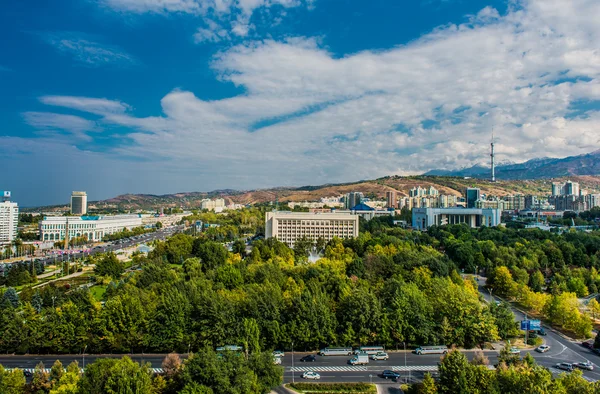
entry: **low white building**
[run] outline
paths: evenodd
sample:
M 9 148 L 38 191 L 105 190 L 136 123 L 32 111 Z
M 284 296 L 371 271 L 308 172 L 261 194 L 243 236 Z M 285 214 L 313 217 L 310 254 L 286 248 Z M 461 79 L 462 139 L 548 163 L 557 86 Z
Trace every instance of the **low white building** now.
M 350 238 L 357 237 L 359 233 L 359 216 L 346 213 L 321 213 L 278 211 L 266 212 L 265 238 L 276 238 L 291 247 L 293 247 L 296 240 L 302 238 L 308 238 L 316 241 L 319 237 L 329 241 L 335 237 L 342 238 Z
M 425 230 L 431 226 L 436 225 L 440 226 L 444 225 L 459 224 L 464 223 L 473 228 L 477 228 L 482 226 L 493 227 L 501 224 L 501 215 L 502 211 L 498 209 L 457 208 L 413 208 L 412 213 L 412 227 L 418 230 Z
M 115 216 L 85 216 L 77 217 L 69 216 L 45 217 L 39 224 L 40 236 L 40 240 L 45 241 L 59 241 L 64 240 L 67 227 L 69 231 L 69 238 L 80 237 L 86 236 L 89 241 L 101 241 L 104 236 L 122 231 L 126 229 L 130 230 L 136 227 L 142 226 L 142 219 L 141 215 L 119 215 Z

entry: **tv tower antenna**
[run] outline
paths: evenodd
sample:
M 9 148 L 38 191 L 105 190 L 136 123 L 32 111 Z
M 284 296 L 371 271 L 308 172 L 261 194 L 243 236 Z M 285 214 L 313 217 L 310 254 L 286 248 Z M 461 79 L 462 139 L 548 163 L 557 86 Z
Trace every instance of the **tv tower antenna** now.
M 495 182 L 496 181 L 495 176 L 495 163 L 494 144 L 494 131 L 492 127 L 491 149 L 491 155 L 490 153 L 491 161 L 491 182 Z

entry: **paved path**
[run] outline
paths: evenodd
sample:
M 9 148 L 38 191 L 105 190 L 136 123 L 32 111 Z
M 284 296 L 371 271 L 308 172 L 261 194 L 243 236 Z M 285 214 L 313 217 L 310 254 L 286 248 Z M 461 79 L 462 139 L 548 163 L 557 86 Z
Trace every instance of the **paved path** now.
M 39 279 L 43 279 L 54 275 L 61 272 L 61 270 L 59 269 L 52 271 L 42 274 L 41 274 L 36 277 Z
M 89 271 L 83 271 L 79 272 L 76 272 L 72 274 L 45 282 L 40 284 L 38 284 L 32 287 L 34 289 L 40 287 L 45 286 L 51 283 L 58 281 L 66 280 L 74 278 L 80 276 Z

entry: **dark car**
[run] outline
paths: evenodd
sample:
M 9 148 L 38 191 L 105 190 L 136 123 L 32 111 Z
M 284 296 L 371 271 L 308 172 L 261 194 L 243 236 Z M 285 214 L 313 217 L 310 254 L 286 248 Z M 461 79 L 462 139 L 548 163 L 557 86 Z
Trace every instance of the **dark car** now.
M 31 371 L 27 370 L 24 370 L 23 373 L 25 377 L 32 377 L 32 375 L 33 375 Z
M 547 335 L 546 331 L 542 328 L 541 328 L 538 330 L 538 334 L 542 336 L 546 336 Z
M 316 357 L 313 355 L 308 355 L 303 357 L 299 360 L 302 362 L 312 362 L 316 361 Z
M 591 342 L 589 342 L 585 341 L 587 342 L 582 342 L 581 345 L 582 346 L 586 348 L 591 349 L 593 348 L 593 343 Z
M 400 374 L 396 372 L 389 370 L 385 370 L 381 373 L 381 377 L 387 379 L 398 379 L 400 376 Z

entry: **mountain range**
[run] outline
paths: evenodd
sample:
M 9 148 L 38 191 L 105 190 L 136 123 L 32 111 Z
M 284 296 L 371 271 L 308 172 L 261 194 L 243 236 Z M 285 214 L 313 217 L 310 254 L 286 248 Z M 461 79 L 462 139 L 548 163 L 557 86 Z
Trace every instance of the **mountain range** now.
M 544 196 L 550 193 L 552 182 L 570 180 L 580 183 L 582 189 L 589 192 L 600 193 L 600 150 L 591 153 L 559 159 L 553 158 L 540 158 L 517 164 L 503 164 L 496 167 L 497 182 L 489 182 L 490 169 L 482 166 L 476 166 L 454 171 L 435 170 L 419 176 L 389 176 L 372 180 L 363 180 L 349 183 L 287 187 L 241 191 L 227 189 L 208 192 L 185 192 L 163 195 L 139 194 L 125 194 L 106 200 L 89 202 L 90 211 L 133 211 L 142 209 L 151 210 L 174 207 L 189 210 L 199 208 L 202 198 L 223 198 L 227 204 L 256 204 L 273 202 L 286 203 L 290 201 L 317 201 L 325 197 L 334 197 L 355 191 L 374 199 L 385 199 L 387 191 L 394 191 L 398 197 L 408 196 L 410 189 L 419 186 L 425 188 L 432 186 L 442 194 L 461 196 L 466 187 L 479 187 L 483 194 L 501 196 L 518 193 Z M 68 211 L 68 205 L 25 209 L 25 211 Z
M 532 159 L 523 163 L 515 164 L 502 164 L 495 167 L 496 180 L 518 180 L 551 178 L 575 176 L 588 175 L 600 175 L 600 149 L 590 153 L 562 158 L 540 158 Z M 490 167 L 477 165 L 472 167 L 456 170 L 431 170 L 423 175 L 472 177 L 490 179 Z

